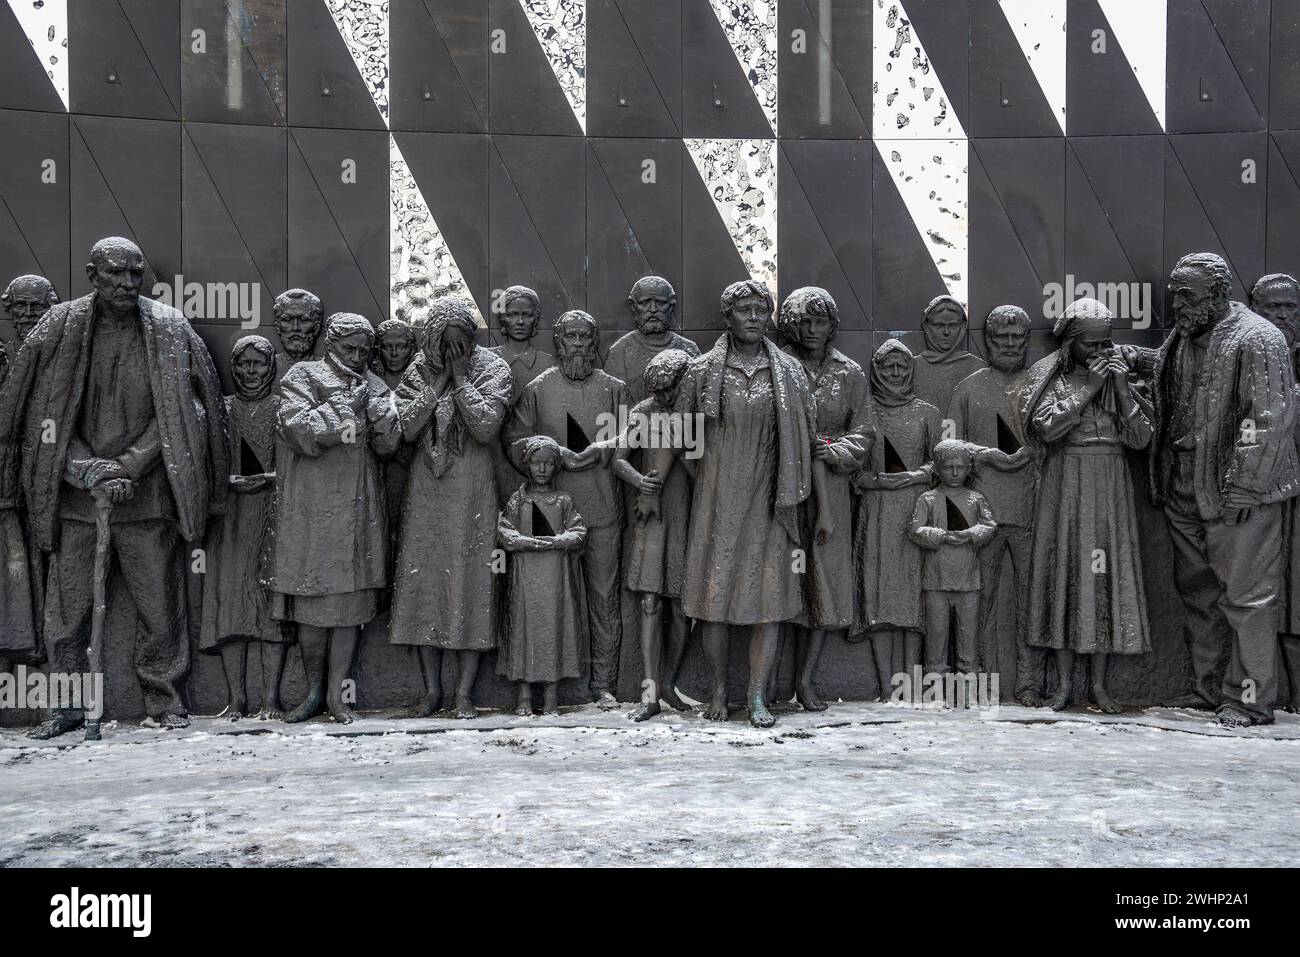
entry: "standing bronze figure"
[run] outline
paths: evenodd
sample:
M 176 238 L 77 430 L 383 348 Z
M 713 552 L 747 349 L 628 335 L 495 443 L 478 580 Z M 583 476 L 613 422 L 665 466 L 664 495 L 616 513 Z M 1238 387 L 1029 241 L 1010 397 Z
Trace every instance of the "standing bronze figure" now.
M 540 298 L 534 290 L 521 285 L 513 285 L 504 290 L 497 299 L 494 309 L 498 329 L 504 338 L 502 344 L 489 349 L 508 363 L 512 377 L 511 409 L 518 400 L 524 390 L 533 380 L 556 365 L 554 356 L 539 349 L 533 343 L 539 329 L 541 318 Z M 502 506 L 524 480 L 524 475 L 518 470 L 505 449 L 494 449 L 498 492 Z
M 985 366 L 983 360 L 968 351 L 966 345 L 968 318 L 964 305 L 952 296 L 941 295 L 934 298 L 925 308 L 922 321 L 922 332 L 926 348 L 916 356 L 914 379 L 914 386 L 917 397 L 941 410 L 946 410 L 957 386 L 963 379 Z
M 649 396 L 643 381 L 645 369 L 654 356 L 667 349 L 681 350 L 692 357 L 699 355 L 699 348 L 694 342 L 677 332 L 676 295 L 674 288 L 665 278 L 648 275 L 638 280 L 629 292 L 627 303 L 636 328 L 616 340 L 609 348 L 604 367 L 605 371 L 625 383 L 630 402 L 639 403 Z
M 316 345 L 322 327 L 323 311 L 320 299 L 313 293 L 307 290 L 297 288 L 283 291 L 274 299 L 272 310 L 275 329 L 282 351 L 277 358 L 278 373 L 280 378 L 296 363 L 314 358 Z

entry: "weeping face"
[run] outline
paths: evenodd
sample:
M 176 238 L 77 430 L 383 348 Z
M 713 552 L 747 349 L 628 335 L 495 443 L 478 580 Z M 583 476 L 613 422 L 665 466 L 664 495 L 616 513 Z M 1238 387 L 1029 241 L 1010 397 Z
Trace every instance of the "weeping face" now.
M 923 320 L 924 327 L 932 341 L 935 348 L 945 352 L 953 347 L 962 333 L 965 323 L 962 316 L 954 309 L 941 307 L 937 309 Z
M 370 338 L 363 332 L 356 332 L 336 340 L 331 346 L 331 351 L 344 366 L 355 372 L 363 372 L 367 367 L 370 357 L 372 347 Z
M 379 341 L 378 348 L 379 359 L 386 373 L 397 375 L 405 371 L 409 365 L 415 353 L 415 340 L 413 336 L 402 332 L 396 332 L 385 336 Z
M 546 448 L 533 453 L 530 457 L 528 463 L 528 469 L 531 482 L 537 486 L 549 486 L 554 479 L 559 463 L 557 453 L 552 449 Z
M 892 388 L 901 389 L 905 387 L 911 371 L 912 363 L 905 355 L 897 351 L 891 351 L 877 363 L 877 366 L 881 380 Z
M 1300 288 L 1290 282 L 1279 282 L 1269 284 L 1253 297 L 1251 304 L 1254 311 L 1277 327 L 1284 334 L 1289 347 L 1294 346 L 1297 333 L 1297 319 L 1300 312 Z
M 528 342 L 535 336 L 540 316 L 538 310 L 528 298 L 520 296 L 508 301 L 499 315 L 499 324 L 506 337 L 517 342 Z
M 247 346 L 237 355 L 231 365 L 231 371 L 238 397 L 246 399 L 261 394 L 269 383 L 274 373 L 274 365 L 271 359 L 251 346 Z
M 1096 355 L 1110 351 L 1114 346 L 1109 328 L 1095 327 L 1086 329 L 1073 339 L 1070 346 L 1070 352 L 1073 362 L 1079 366 L 1085 366 Z
M 734 302 L 727 315 L 727 327 L 732 339 L 744 344 L 754 344 L 762 340 L 771 317 L 771 310 L 765 299 L 759 296 L 747 295 Z

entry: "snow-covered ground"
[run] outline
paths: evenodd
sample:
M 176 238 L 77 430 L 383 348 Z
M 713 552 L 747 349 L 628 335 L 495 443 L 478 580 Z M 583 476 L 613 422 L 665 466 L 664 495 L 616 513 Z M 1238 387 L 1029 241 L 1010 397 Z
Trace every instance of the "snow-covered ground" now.
M 753 730 L 738 716 L 724 726 L 677 714 L 640 725 L 587 707 L 548 719 L 492 715 L 469 722 L 368 717 L 348 727 L 319 722 L 303 726 L 199 719 L 183 733 L 108 726 L 102 743 L 82 744 L 78 733 L 53 743 L 30 742 L 15 730 L 0 731 L 0 864 L 45 865 L 920 865 L 1292 865 L 1300 842 L 1300 717 L 1279 714 L 1277 725 L 1248 732 L 1219 731 L 1200 713 L 1152 710 L 1110 718 L 1091 711 L 1061 715 L 1004 706 L 995 721 L 960 712 L 905 711 L 885 705 L 839 703 L 820 716 L 787 711 L 773 730 Z

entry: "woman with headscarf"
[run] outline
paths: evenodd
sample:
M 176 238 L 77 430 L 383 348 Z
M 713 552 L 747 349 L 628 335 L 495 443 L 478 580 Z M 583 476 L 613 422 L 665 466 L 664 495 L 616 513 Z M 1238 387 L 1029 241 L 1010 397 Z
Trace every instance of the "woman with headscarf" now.
M 1141 654 L 1150 650 L 1134 497 L 1125 450 L 1145 448 L 1153 429 L 1130 383 L 1128 367 L 1111 341 L 1111 312 L 1098 300 L 1081 299 L 1068 306 L 1052 331 L 1062 340 L 1059 349 L 1030 368 L 1016 408 L 1028 443 L 1041 464 L 1032 550 L 1027 642 L 1057 652 L 1058 688 L 1049 705 L 1060 711 L 1070 702 L 1075 654 L 1090 655 L 1093 698 L 1104 713 L 1118 713 L 1120 709 L 1105 690 L 1107 659 L 1111 654 Z
M 831 345 L 839 324 L 837 305 L 825 289 L 804 286 L 788 295 L 780 310 L 780 331 L 787 344 L 786 351 L 801 361 L 816 403 L 817 429 L 812 448 L 814 470 L 823 470 L 824 497 L 815 504 L 807 501 L 800 507 L 800 526 L 809 566 L 804 577 L 805 613 L 793 623 L 801 633 L 798 643 L 797 699 L 806 710 L 821 711 L 827 707 L 817 695 L 814 681 L 816 669 L 828 632 L 845 632 L 852 625 L 855 588 L 852 560 L 853 523 L 851 479 L 862 465 L 873 442 L 868 381 L 861 367 Z
M 441 706 L 441 651 L 456 651 L 459 671 L 454 705 L 459 718 L 475 717 L 472 694 L 481 654 L 496 647 L 496 620 L 492 612 L 494 553 L 497 532 L 498 494 L 492 451 L 511 401 L 512 379 L 509 365 L 501 357 L 475 344 L 476 325 L 472 305 L 458 296 L 436 299 L 416 329 L 421 349 L 396 392 L 403 437 L 415 447 L 403 500 L 389 632 L 390 643 L 418 647 L 426 694 L 412 715 L 429 716 Z
M 227 508 L 219 523 L 212 523 L 206 545 L 208 563 L 204 586 L 199 649 L 221 656 L 228 689 L 228 703 L 221 715 L 237 719 L 248 712 L 247 661 L 250 642 L 257 642 L 261 652 L 262 689 L 260 717 L 277 719 L 283 716 L 280 686 L 290 633 L 270 616 L 270 597 L 262 583 L 266 575 L 265 563 L 273 546 L 276 432 L 280 398 L 276 390 L 276 362 L 274 346 L 265 337 L 254 335 L 239 338 L 230 352 L 230 368 L 236 391 L 225 398 L 229 424 L 230 474 Z
M 875 439 L 866 462 L 853 481 L 862 496 L 854 538 L 854 571 L 858 586 L 858 604 L 852 633 L 871 639 L 881 701 L 890 699 L 893 675 L 907 672 L 920 661 L 924 623 L 921 584 L 923 553 L 908 535 L 916 502 L 932 481 L 932 470 L 928 468 L 934 446 L 942 437 L 941 413 L 934 405 L 917 397 L 914 389 L 915 357 L 903 343 L 891 337 L 876 350 L 869 369 Z
M 984 361 L 967 350 L 968 316 L 964 305 L 951 295 L 940 295 L 931 300 L 924 310 L 921 328 L 926 347 L 916 358 L 914 378 L 916 396 L 942 410 L 946 410 L 957 386 L 962 380 L 985 366 Z
M 356 717 L 343 696 L 363 626 L 376 616 L 386 579 L 388 541 L 382 494 L 380 460 L 393 454 L 402 435 L 391 393 L 369 368 L 375 333 L 369 321 L 358 314 L 336 313 L 327 321 L 325 358 L 297 363 L 282 378 L 276 459 L 275 546 L 271 580 L 272 618 L 296 623 L 308 684 L 307 698 L 285 721 L 304 721 L 326 708 L 335 720 L 346 724 Z
M 801 536 L 798 507 L 813 491 L 811 447 L 816 428 L 815 403 L 803 367 L 766 337 L 775 304 L 764 282 L 750 279 L 728 285 L 721 298 L 721 316 L 727 330 L 709 352 L 691 361 L 683 377 L 678 400 L 679 411 L 703 416 L 687 539 L 684 603 L 685 615 L 702 622 L 705 651 L 712 667 L 713 693 L 704 718 L 726 721 L 729 631 L 732 624 L 751 629 L 747 699 L 751 724 L 769 728 L 775 721 L 765 703 L 766 687 L 779 642 L 780 623 L 800 616 L 804 611 Z

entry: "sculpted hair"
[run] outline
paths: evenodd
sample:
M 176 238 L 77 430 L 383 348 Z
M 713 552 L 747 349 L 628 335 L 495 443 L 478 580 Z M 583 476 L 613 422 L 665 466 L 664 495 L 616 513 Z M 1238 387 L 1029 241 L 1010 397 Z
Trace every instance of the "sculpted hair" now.
M 828 291 L 822 288 L 809 286 L 796 289 L 787 296 L 781 307 L 778 325 L 779 330 L 787 341 L 794 341 L 801 315 L 825 316 L 831 320 L 831 339 L 837 333 L 839 322 L 838 308 L 833 298 Z
M 643 383 L 646 389 L 652 392 L 670 388 L 680 381 L 691 359 L 685 351 L 677 349 L 665 349 L 654 356 L 646 366 L 643 376 Z
M 599 331 L 597 322 L 591 315 L 581 310 L 571 310 L 564 313 L 557 319 L 553 328 L 553 342 L 558 353 L 560 346 L 562 332 L 567 325 L 574 323 L 582 323 L 588 325 L 597 341 L 592 343 L 595 350 L 598 341 Z
M 957 439 L 944 439 L 935 445 L 933 452 L 933 459 L 936 465 L 948 460 L 960 458 L 973 465 L 976 447 L 970 443 Z
M 1227 299 L 1231 286 L 1231 276 L 1229 268 L 1223 258 L 1214 253 L 1201 252 L 1184 255 L 1178 261 L 1170 275 L 1183 271 L 1192 271 L 1200 273 L 1210 280 L 1212 294 Z
M 323 309 L 320 299 L 313 293 L 307 290 L 299 288 L 294 288 L 283 292 L 277 296 L 273 303 L 272 309 L 274 319 L 278 321 L 283 318 L 284 309 L 290 304 L 296 304 L 301 303 L 307 305 L 306 317 L 319 326 L 323 317 Z
M 59 301 L 57 294 L 51 282 L 43 276 L 31 274 L 26 274 L 14 278 L 0 295 L 0 304 L 7 308 L 12 303 L 14 295 L 25 288 L 31 289 L 46 300 L 47 304 L 52 305 Z
M 1252 287 L 1249 296 L 1251 304 L 1255 303 L 1266 288 L 1276 285 L 1289 285 L 1300 295 L 1300 283 L 1292 275 L 1281 273 L 1275 273 L 1260 277 Z
M 359 314 L 351 313 L 335 313 L 330 316 L 327 323 L 325 340 L 327 348 L 331 348 L 340 340 L 356 333 L 364 333 L 372 349 L 375 342 L 375 331 L 369 320 Z
M 1020 331 L 1029 332 L 1031 325 L 1031 319 L 1025 310 L 1018 306 L 1010 304 L 996 306 L 987 316 L 985 326 L 986 332 L 1001 331 L 1013 328 Z
M 751 278 L 733 283 L 726 287 L 720 297 L 720 312 L 724 321 L 734 306 L 740 301 L 749 297 L 761 298 L 766 304 L 769 315 L 775 315 L 775 305 L 773 297 L 766 284 L 760 280 L 756 280 Z
M 558 457 L 560 453 L 560 444 L 549 436 L 537 435 L 527 439 L 518 454 L 525 466 L 535 457 L 542 452 L 549 452 Z

